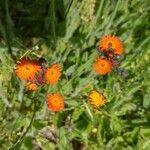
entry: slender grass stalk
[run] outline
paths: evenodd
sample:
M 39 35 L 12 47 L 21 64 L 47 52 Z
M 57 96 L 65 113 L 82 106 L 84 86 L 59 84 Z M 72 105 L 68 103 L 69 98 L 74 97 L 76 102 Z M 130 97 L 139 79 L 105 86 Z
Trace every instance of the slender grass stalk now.
M 119 0 L 118 0 L 114 11 L 113 12 L 110 18 L 109 20 L 108 18 L 108 24 L 105 29 L 105 33 L 104 31 L 105 34 L 110 32 L 110 28 L 113 23 L 113 21 L 116 15 L 117 11 L 119 7 L 119 5 L 121 1 Z
M 33 102 L 34 104 L 34 108 L 33 112 L 32 117 L 28 126 L 26 130 L 23 134 L 12 147 L 9 148 L 9 150 L 18 149 L 20 148 L 21 144 L 22 143 L 24 138 L 28 132 L 31 127 L 33 121 L 35 116 L 36 110 L 36 101 L 35 98 Z
M 87 104 L 86 105 L 85 101 L 83 101 L 85 107 L 89 115 L 92 122 L 94 121 L 94 119 L 91 111 Z
M 33 50 L 32 48 L 31 50 L 27 50 L 20 58 L 20 59 L 31 53 Z
M 138 47 L 137 47 L 136 51 L 139 52 L 145 44 L 149 43 L 150 41 L 150 37 L 146 37 L 148 38 L 145 38 L 145 41 L 144 39 Z
M 50 5 L 49 9 L 50 21 L 51 31 L 52 37 L 54 40 L 54 45 L 56 45 L 56 34 L 55 21 L 55 0 L 50 0 Z
M 9 0 L 5 0 L 5 6 L 6 20 L 8 28 L 4 28 L 6 29 L 6 40 L 8 48 L 8 50 L 12 57 L 15 59 L 13 54 L 12 51 L 10 39 L 13 39 L 14 37 L 13 30 L 12 32 L 13 28 L 13 24 L 10 16 L 9 9 Z
M 66 18 L 69 11 L 72 5 L 73 1 L 74 0 L 71 0 L 69 4 L 67 10 L 66 8 L 65 17 Z

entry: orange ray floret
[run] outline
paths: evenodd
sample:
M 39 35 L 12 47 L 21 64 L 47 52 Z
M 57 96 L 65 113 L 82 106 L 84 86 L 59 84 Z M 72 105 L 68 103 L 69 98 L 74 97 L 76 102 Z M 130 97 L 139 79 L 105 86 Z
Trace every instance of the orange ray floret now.
M 97 74 L 105 75 L 106 74 L 110 72 L 111 72 L 112 68 L 112 63 L 108 60 L 105 58 L 104 58 L 97 56 L 93 65 L 93 68 Z
M 115 54 L 121 55 L 123 52 L 124 51 L 122 42 L 119 37 L 112 35 L 106 35 L 104 36 L 103 36 L 99 43 L 99 50 L 105 51 L 109 49 L 112 49 L 113 50 Z
M 41 66 L 39 64 L 36 60 L 34 60 L 27 58 L 23 57 L 25 58 L 23 58 L 17 62 L 16 66 L 15 71 L 18 77 L 24 80 L 30 80 L 34 78 L 36 73 L 37 73 L 41 70 Z
M 46 69 L 45 74 L 45 78 L 47 83 L 52 84 L 56 83 L 59 79 L 61 75 L 61 69 L 60 64 L 56 63 L 50 66 L 50 67 Z
M 95 90 L 94 90 L 90 92 L 88 96 L 89 102 L 90 104 L 97 108 L 98 107 L 104 106 L 105 102 L 105 97 L 99 92 Z
M 59 93 L 49 93 L 47 96 L 47 102 L 48 108 L 52 111 L 59 111 L 63 109 L 64 107 L 64 100 L 61 94 Z
M 37 84 L 29 82 L 27 82 L 26 87 L 28 90 L 33 90 L 31 91 L 37 90 L 38 87 Z

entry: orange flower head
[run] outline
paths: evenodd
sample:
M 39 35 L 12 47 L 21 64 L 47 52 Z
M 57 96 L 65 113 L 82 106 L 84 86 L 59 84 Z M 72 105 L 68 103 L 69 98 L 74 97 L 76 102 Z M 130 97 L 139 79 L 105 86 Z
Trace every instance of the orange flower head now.
M 28 90 L 33 90 L 31 91 L 37 90 L 38 87 L 37 84 L 29 82 L 27 82 L 26 87 Z
M 56 83 L 59 79 L 61 75 L 61 69 L 60 64 L 56 63 L 50 66 L 50 67 L 46 69 L 45 74 L 45 78 L 47 83 L 52 84 Z
M 90 92 L 88 96 L 89 102 L 90 104 L 97 108 L 103 106 L 104 106 L 105 102 L 105 98 L 102 94 L 95 90 L 94 90 Z
M 59 93 L 49 93 L 47 96 L 47 102 L 48 108 L 52 111 L 59 111 L 63 109 L 64 107 L 64 100 L 61 94 Z
M 100 56 L 96 57 L 95 61 L 93 65 L 93 68 L 97 74 L 105 75 L 106 74 L 110 72 L 111 72 L 112 68 L 112 65 L 111 61 L 110 61 L 105 58 L 99 57 Z
M 41 70 L 41 66 L 39 64 L 36 60 L 32 60 L 28 58 L 25 57 L 23 58 L 19 61 L 17 63 L 15 67 L 16 67 L 15 70 L 16 73 L 18 77 L 24 80 L 29 80 L 34 78 L 36 73 L 37 73 Z
M 124 51 L 122 42 L 119 37 L 111 35 L 106 35 L 104 36 L 103 36 L 99 43 L 99 46 L 98 46 L 100 50 L 105 51 L 109 49 L 112 49 L 113 50 L 115 54 L 121 55 L 123 52 Z

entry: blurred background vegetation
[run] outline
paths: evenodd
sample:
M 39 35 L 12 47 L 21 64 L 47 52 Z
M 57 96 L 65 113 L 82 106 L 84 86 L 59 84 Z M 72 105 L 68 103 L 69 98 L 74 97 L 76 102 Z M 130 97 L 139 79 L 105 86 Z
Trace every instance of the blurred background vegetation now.
M 55 149 L 66 150 L 148 150 L 150 149 L 150 43 L 150 0 L 50 0 L 0 0 L 0 149 L 43 150 L 51 150 Z M 41 56 L 45 58 L 48 64 L 55 62 L 60 62 L 63 67 L 63 74 L 60 81 L 56 85 L 50 86 L 43 86 L 34 92 L 28 91 L 24 88 L 24 83 L 17 78 L 14 72 L 14 67 L 17 60 L 24 55 L 36 58 Z M 119 36 L 122 40 L 124 44 L 125 52 L 121 59 L 121 65 L 128 71 L 129 75 L 125 77 L 120 76 L 116 70 L 107 75 L 103 76 L 96 75 L 91 68 L 94 59 L 98 54 L 96 47 L 99 40 L 104 34 L 114 34 Z M 65 109 L 57 114 L 49 111 L 45 102 L 45 98 L 48 92 L 55 92 L 57 91 L 61 92 L 65 100 Z M 96 110 L 91 107 L 87 100 L 87 93 L 94 89 L 103 92 L 106 98 L 106 105 L 102 108 Z

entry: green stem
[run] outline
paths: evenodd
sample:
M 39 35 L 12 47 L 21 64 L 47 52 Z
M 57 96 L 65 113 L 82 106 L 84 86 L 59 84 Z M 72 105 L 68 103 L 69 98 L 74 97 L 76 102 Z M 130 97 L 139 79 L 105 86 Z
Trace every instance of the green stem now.
M 74 0 L 71 0 L 67 9 L 66 8 L 65 17 L 66 18 L 69 11 L 72 5 L 73 1 Z
M 97 110 L 96 113 L 100 115 L 103 115 L 109 118 L 111 118 L 111 116 L 108 112 L 104 111 L 101 111 Z
M 12 51 L 10 39 L 14 39 L 13 38 L 12 26 L 13 26 L 11 18 L 9 14 L 9 0 L 5 0 L 5 9 L 6 17 L 7 25 L 5 29 L 6 33 L 6 40 L 8 48 L 9 53 L 13 56 L 11 57 L 14 57 Z
M 32 124 L 33 120 L 35 116 L 36 108 L 36 102 L 35 104 L 36 100 L 34 100 L 34 108 L 31 120 L 29 124 L 29 125 L 26 130 L 23 134 L 14 145 L 10 148 L 9 149 L 9 150 L 18 149 L 18 147 L 20 147 L 22 142 L 24 138 L 28 132 Z

